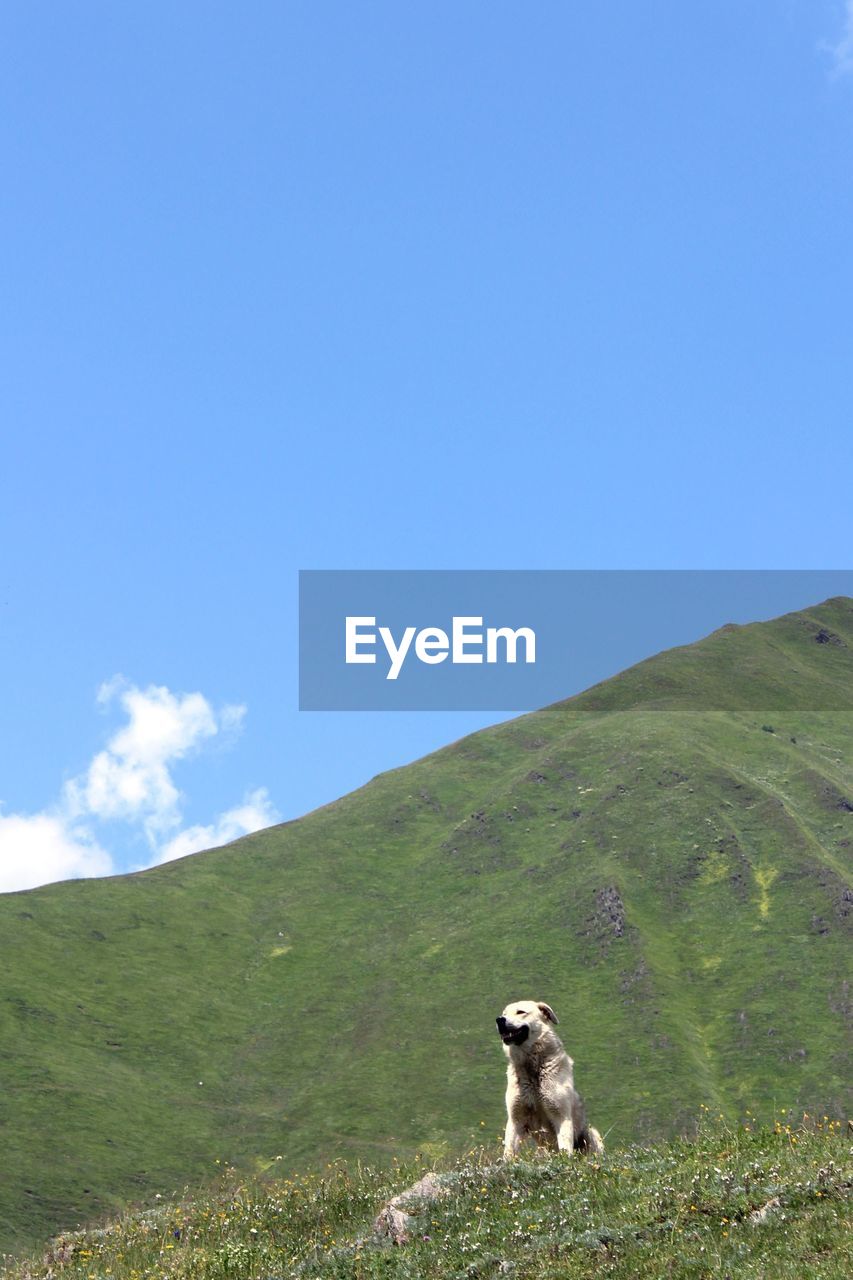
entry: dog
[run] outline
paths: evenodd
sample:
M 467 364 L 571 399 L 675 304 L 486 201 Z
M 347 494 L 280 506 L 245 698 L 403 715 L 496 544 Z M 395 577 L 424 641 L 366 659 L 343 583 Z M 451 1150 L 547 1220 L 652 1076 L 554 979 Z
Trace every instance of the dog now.
M 582 1100 L 573 1084 L 573 1062 L 551 1027 L 559 1023 L 552 1008 L 544 1002 L 522 1000 L 509 1003 L 495 1021 L 508 1060 L 506 1102 L 507 1118 L 504 1142 L 504 1155 L 507 1160 L 515 1156 L 523 1140 L 530 1135 L 539 1145 L 570 1153 L 576 1150 L 599 1154 L 604 1150 L 603 1140 L 596 1129 L 587 1124 Z

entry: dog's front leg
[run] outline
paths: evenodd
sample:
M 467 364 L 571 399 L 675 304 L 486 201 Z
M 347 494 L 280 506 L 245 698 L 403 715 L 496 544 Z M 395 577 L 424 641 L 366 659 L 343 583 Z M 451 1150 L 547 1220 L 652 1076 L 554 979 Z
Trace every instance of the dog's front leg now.
M 574 1149 L 574 1127 L 572 1117 L 560 1117 L 555 1127 L 558 1151 L 572 1153 Z
M 516 1155 L 524 1136 L 524 1131 L 520 1125 L 514 1120 L 512 1116 L 509 1116 L 506 1126 L 504 1140 L 504 1158 L 509 1161 Z

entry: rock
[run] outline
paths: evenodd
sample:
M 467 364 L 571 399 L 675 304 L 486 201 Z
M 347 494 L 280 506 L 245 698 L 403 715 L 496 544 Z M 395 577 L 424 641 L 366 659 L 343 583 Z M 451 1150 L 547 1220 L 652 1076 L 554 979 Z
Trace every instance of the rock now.
M 825 628 L 821 628 L 814 636 L 815 642 L 819 644 L 830 644 L 839 647 L 846 647 L 841 637 Z
M 751 1225 L 760 1225 L 764 1223 L 770 1215 L 781 1207 L 781 1202 L 778 1196 L 776 1196 L 767 1201 L 764 1205 L 752 1212 L 747 1219 Z
M 389 1240 L 393 1244 L 399 1246 L 407 1243 L 410 1238 L 411 1215 L 396 1207 L 393 1203 L 389 1203 L 379 1213 L 374 1221 L 373 1228 L 375 1236 Z
M 438 1176 L 432 1173 L 428 1173 L 417 1182 L 391 1199 L 380 1211 L 374 1221 L 373 1228 L 375 1236 L 388 1240 L 395 1245 L 404 1245 L 409 1239 L 413 1217 L 406 1209 L 415 1208 L 422 1202 L 428 1202 L 447 1194 L 447 1190 Z

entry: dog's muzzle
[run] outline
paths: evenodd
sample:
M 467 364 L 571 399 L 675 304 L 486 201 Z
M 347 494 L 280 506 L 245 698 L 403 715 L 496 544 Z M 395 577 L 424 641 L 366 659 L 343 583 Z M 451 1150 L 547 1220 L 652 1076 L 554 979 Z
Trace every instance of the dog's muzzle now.
M 529 1037 L 529 1026 L 526 1024 L 516 1027 L 512 1026 L 502 1015 L 496 1018 L 497 1029 L 502 1040 L 505 1045 L 520 1045 Z

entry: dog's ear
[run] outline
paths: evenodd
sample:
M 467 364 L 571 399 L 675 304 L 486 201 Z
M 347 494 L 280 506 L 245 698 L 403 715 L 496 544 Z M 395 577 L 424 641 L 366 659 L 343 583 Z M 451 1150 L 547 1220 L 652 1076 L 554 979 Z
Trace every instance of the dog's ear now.
M 538 1002 L 538 1007 L 543 1017 L 548 1021 L 556 1025 L 558 1024 L 558 1019 L 552 1008 L 546 1003 L 542 1002 Z

